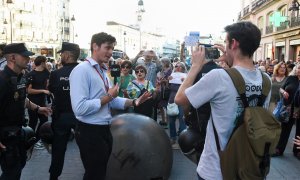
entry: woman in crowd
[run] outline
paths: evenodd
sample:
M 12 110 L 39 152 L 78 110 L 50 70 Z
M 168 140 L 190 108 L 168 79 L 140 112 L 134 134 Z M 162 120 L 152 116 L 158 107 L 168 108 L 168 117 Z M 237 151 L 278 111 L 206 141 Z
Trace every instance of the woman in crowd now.
M 129 83 L 133 80 L 135 80 L 135 77 L 131 74 L 130 73 L 132 70 L 132 63 L 130 61 L 126 60 L 121 63 L 121 76 L 117 78 L 117 81 L 119 85 L 119 92 L 118 96 L 120 97 L 124 97 L 128 98 L 128 94 L 126 92 L 127 87 Z M 125 95 L 124 93 L 125 91 Z
M 166 114 L 165 110 L 167 106 L 169 97 L 170 95 L 170 90 L 168 81 L 168 77 L 171 75 L 172 71 L 172 66 L 171 62 L 169 58 L 161 58 L 162 68 L 162 70 L 158 73 L 157 78 L 157 83 L 156 87 L 160 89 L 160 96 L 158 104 L 158 107 L 160 111 L 162 119 L 163 120 L 158 123 L 163 126 L 167 126 L 167 121 Z
M 119 86 L 119 92 L 118 96 L 121 97 L 129 98 L 128 94 L 126 89 L 127 89 L 129 83 L 133 81 L 136 78 L 130 73 L 132 70 L 132 64 L 130 61 L 126 60 L 125 60 L 121 63 L 120 68 L 121 66 L 121 73 L 120 77 L 117 78 L 117 82 Z M 123 110 L 115 110 L 117 109 L 112 110 L 112 114 L 115 115 L 125 113 L 133 112 L 133 110 L 130 106 L 130 108 Z
M 168 103 L 174 103 L 174 99 L 177 92 L 180 86 L 186 77 L 186 69 L 185 65 L 181 62 L 179 62 L 175 65 L 174 70 L 174 71 L 169 77 L 169 82 L 171 91 Z M 179 114 L 174 116 L 172 116 L 168 115 L 169 124 L 170 134 L 171 143 L 172 145 L 176 143 L 177 137 L 186 127 L 183 117 L 184 115 L 184 111 L 182 106 L 178 106 L 179 112 Z M 176 122 L 175 124 L 177 117 L 179 120 L 179 129 L 177 134 L 176 132 Z
M 295 115 L 293 114 L 298 112 L 294 112 L 294 103 L 299 104 L 299 97 L 295 97 L 296 92 L 299 88 L 300 72 L 300 64 L 297 64 L 292 71 L 285 81 L 283 85 L 280 89 L 280 93 L 281 93 L 284 99 L 284 105 L 291 106 L 291 110 L 290 114 L 289 121 L 281 124 L 281 128 L 282 130 L 279 141 L 277 145 L 275 154 L 272 155 L 275 156 L 282 156 L 286 147 L 290 134 L 292 127 L 296 121 L 296 133 L 295 137 L 300 135 L 300 129 L 299 116 L 297 117 L 293 116 Z M 293 150 L 294 156 L 300 159 L 300 150 L 296 148 L 296 145 L 294 145 Z M 296 100 L 297 102 L 294 101 Z
M 146 68 L 142 65 L 138 65 L 135 69 L 136 79 L 128 83 L 127 89 L 128 97 L 132 99 L 138 98 L 141 95 L 146 91 L 150 92 L 152 93 L 152 97 L 153 98 L 149 99 L 142 104 L 137 107 L 134 107 L 134 112 L 140 114 L 147 116 L 151 118 L 152 118 L 153 112 L 153 106 L 154 100 L 156 96 L 156 92 L 152 82 L 145 79 L 147 72 Z
M 285 63 L 281 62 L 274 67 L 274 70 L 273 75 L 271 79 L 272 79 L 272 83 L 271 96 L 269 109 L 272 113 L 275 108 L 277 103 L 280 99 L 279 88 L 283 85 L 284 81 L 286 78 L 288 74 L 287 67 Z

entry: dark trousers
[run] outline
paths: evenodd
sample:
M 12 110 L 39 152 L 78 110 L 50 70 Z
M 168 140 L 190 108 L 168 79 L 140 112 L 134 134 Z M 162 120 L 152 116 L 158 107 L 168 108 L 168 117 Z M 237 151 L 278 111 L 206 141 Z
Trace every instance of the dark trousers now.
M 22 169 L 23 169 L 26 163 L 27 156 L 26 155 L 26 150 L 21 140 L 21 137 L 16 137 L 19 139 L 13 140 L 12 140 L 8 143 L 3 143 L 6 147 L 6 151 L 1 153 L 0 163 L 2 171 L 2 173 L 0 177 L 0 180 L 19 180 L 21 176 Z
M 52 148 L 51 159 L 51 163 L 49 171 L 50 175 L 50 179 L 56 179 L 61 175 L 64 163 L 65 153 L 67 148 L 67 144 L 70 136 L 71 128 L 75 129 L 76 122 L 77 122 L 76 118 L 73 113 L 62 113 L 56 118 L 58 119 L 54 118 L 52 119 L 53 139 Z
M 29 118 L 29 127 L 31 127 L 34 131 L 35 129 L 37 139 L 39 140 L 40 139 L 39 136 L 39 132 L 40 126 L 44 123 L 48 121 L 48 117 L 44 116 L 46 115 L 38 114 L 37 112 L 30 110 L 28 110 Z M 37 126 L 38 120 L 40 121 L 38 127 Z
M 197 174 L 198 180 L 206 180 L 204 179 Z
M 85 173 L 83 179 L 84 180 L 104 180 L 106 176 L 107 162 L 108 164 L 109 157 L 112 151 L 112 144 L 113 140 L 109 125 L 94 125 L 83 123 L 79 121 L 75 131 L 75 135 L 76 141 L 79 147 L 80 153 L 81 158 L 85 169 Z
M 290 118 L 288 122 L 286 123 L 282 123 L 281 126 L 281 133 L 279 141 L 277 145 L 277 149 L 282 153 L 285 151 L 286 145 L 287 145 L 291 130 L 294 124 L 294 123 L 296 119 L 296 133 L 295 137 L 300 135 L 300 119 L 298 119 Z M 300 152 L 299 149 L 298 150 L 294 144 L 293 151 L 295 153 L 296 153 Z

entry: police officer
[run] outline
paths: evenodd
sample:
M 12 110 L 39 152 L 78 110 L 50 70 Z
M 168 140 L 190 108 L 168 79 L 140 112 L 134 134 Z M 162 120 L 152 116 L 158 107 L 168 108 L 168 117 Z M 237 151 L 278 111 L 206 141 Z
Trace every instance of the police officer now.
M 77 60 L 80 54 L 80 49 L 78 45 L 73 43 L 63 42 L 62 45 L 62 49 L 57 53 L 61 53 L 61 62 L 63 67 L 59 69 L 54 71 L 50 73 L 49 88 L 50 92 L 54 94 L 52 127 L 54 135 L 53 139 L 52 148 L 52 154 L 51 165 L 49 170 L 50 174 L 50 180 L 57 180 L 62 172 L 64 162 L 64 158 L 68 140 L 70 135 L 71 128 L 75 128 L 76 118 L 72 110 L 70 97 L 69 76 L 74 67 L 78 64 Z
M 0 70 L 0 148 L 1 152 L 0 163 L 2 170 L 1 180 L 15 180 L 20 179 L 21 172 L 26 163 L 26 150 L 21 135 L 21 129 L 24 122 L 24 112 L 26 107 L 41 114 L 48 115 L 51 113 L 51 109 L 46 107 L 41 107 L 31 102 L 26 97 L 26 80 L 22 72 L 26 69 L 29 61 L 29 56 L 33 55 L 35 54 L 27 50 L 24 43 L 13 43 L 4 47 L 3 54 L 7 61 L 7 65 L 2 72 Z

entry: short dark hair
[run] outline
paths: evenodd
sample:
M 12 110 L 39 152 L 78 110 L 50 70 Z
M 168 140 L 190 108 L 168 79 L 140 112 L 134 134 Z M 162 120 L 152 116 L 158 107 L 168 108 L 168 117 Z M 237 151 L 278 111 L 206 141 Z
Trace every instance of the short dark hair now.
M 261 38 L 261 33 L 257 26 L 252 23 L 248 21 L 241 21 L 243 22 L 238 22 L 231 25 L 225 26 L 225 30 L 228 34 L 229 46 L 231 46 L 231 40 L 234 39 L 239 42 L 239 46 L 242 54 L 245 56 L 252 57 L 254 53 L 259 46 Z
M 34 61 L 34 64 L 37 66 L 41 65 L 42 63 L 47 61 L 47 58 L 44 56 L 37 56 Z
M 127 60 L 126 60 L 121 63 L 121 67 L 125 67 L 127 64 L 131 69 L 132 65 L 131 61 Z
M 99 46 L 101 46 L 101 44 L 106 43 L 106 42 L 110 44 L 116 43 L 116 38 L 111 35 L 108 34 L 104 32 L 100 32 L 100 33 L 95 34 L 92 36 L 91 43 L 91 52 L 93 52 L 93 43 L 95 43 Z
M 146 74 L 147 74 L 147 70 L 145 66 L 141 65 L 139 65 L 135 67 L 135 71 L 140 70 L 138 69 L 143 69 L 145 73 Z
M 69 51 L 72 57 L 73 57 L 73 61 L 76 62 L 78 59 L 80 55 L 80 50 L 78 51 Z

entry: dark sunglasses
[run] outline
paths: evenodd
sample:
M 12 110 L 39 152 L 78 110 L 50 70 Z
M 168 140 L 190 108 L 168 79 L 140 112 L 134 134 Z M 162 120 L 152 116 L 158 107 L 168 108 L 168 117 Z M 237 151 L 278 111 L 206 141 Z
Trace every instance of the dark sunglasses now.
M 142 70 L 135 70 L 136 74 L 140 73 L 144 73 L 145 71 L 141 69 Z
M 175 65 L 175 68 L 180 67 L 182 66 Z
M 121 66 L 121 68 L 126 69 L 124 68 L 128 69 L 132 69 L 131 68 L 130 66 Z

